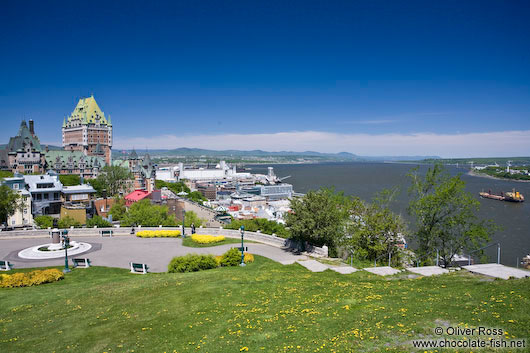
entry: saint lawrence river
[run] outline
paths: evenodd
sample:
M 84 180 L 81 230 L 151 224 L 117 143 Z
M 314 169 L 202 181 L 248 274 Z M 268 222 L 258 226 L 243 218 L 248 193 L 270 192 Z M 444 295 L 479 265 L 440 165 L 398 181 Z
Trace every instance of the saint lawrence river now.
M 410 164 L 380 163 L 322 163 L 324 164 L 273 165 L 275 174 L 279 177 L 292 176 L 284 181 L 292 184 L 296 192 L 303 193 L 323 187 L 333 187 L 338 191 L 342 191 L 346 194 L 357 196 L 367 201 L 371 200 L 376 193 L 386 188 L 399 187 L 400 191 L 395 200 L 391 205 L 391 209 L 395 212 L 402 215 L 407 222 L 410 230 L 413 229 L 411 217 L 406 213 L 409 200 L 408 190 L 410 183 L 407 173 L 417 165 Z M 467 169 L 446 166 L 447 170 L 452 176 L 462 172 L 462 178 L 466 183 L 466 190 L 472 194 L 480 203 L 480 210 L 477 215 L 483 219 L 491 219 L 502 228 L 491 237 L 491 243 L 501 243 L 501 263 L 510 266 L 516 266 L 517 257 L 521 258 L 530 253 L 530 183 L 526 183 L 491 179 L 467 175 Z M 514 203 L 480 198 L 479 192 L 490 190 L 496 192 L 509 191 L 514 187 L 526 197 L 526 201 L 522 203 Z M 249 165 L 250 172 L 255 173 L 266 174 L 268 165 Z M 491 263 L 496 261 L 496 246 L 485 250 Z M 419 174 L 424 175 L 429 166 L 420 165 Z M 410 245 L 414 249 L 414 242 Z

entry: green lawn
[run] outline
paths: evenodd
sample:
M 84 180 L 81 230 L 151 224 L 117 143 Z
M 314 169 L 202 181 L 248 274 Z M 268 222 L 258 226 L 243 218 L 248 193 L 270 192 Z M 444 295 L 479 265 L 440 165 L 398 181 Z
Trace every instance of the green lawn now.
M 100 267 L 75 270 L 59 282 L 28 288 L 0 289 L 0 352 L 238 352 L 242 350 L 252 352 L 404 352 L 413 351 L 410 340 L 422 337 L 435 337 L 432 330 L 439 325 L 481 326 L 506 329 L 508 338 L 527 338 L 530 325 L 530 280 L 491 280 L 461 271 L 437 277 L 410 279 L 404 277 L 386 279 L 361 271 L 346 276 L 330 271 L 311 273 L 298 264 L 283 266 L 256 255 L 256 262 L 243 267 L 222 268 L 194 273 L 133 275 L 126 270 Z
M 183 247 L 184 246 L 197 248 L 202 247 L 210 247 L 222 245 L 227 244 L 240 244 L 237 246 L 240 246 L 241 242 L 241 240 L 236 238 L 231 238 L 225 237 L 225 240 L 219 242 L 206 244 L 202 244 L 194 242 L 191 238 L 192 237 L 187 237 L 182 240 Z M 245 240 L 244 242 L 245 244 L 250 243 L 256 243 L 253 241 L 249 241 Z

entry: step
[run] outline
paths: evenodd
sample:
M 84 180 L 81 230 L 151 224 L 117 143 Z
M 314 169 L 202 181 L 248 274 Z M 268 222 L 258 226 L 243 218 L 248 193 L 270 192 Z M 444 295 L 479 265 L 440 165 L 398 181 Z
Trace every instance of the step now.
M 401 271 L 388 266 L 383 266 L 379 267 L 365 268 L 363 270 L 370 272 L 374 274 L 382 276 L 393 275 L 400 273 Z
M 408 271 L 417 274 L 424 276 L 440 275 L 442 274 L 449 273 L 449 270 L 442 268 L 438 266 L 425 266 L 421 267 L 415 267 L 407 268 Z
M 330 269 L 341 274 L 350 274 L 355 272 L 359 270 L 350 266 L 329 266 L 329 270 Z
M 473 273 L 476 273 L 492 277 L 504 279 L 509 279 L 510 277 L 519 278 L 530 277 L 530 271 L 514 268 L 499 264 L 493 263 L 488 264 L 482 264 L 463 266 L 463 268 Z
M 313 272 L 322 272 L 330 268 L 326 265 L 319 262 L 315 260 L 300 260 L 296 262 L 303 266 L 309 270 Z

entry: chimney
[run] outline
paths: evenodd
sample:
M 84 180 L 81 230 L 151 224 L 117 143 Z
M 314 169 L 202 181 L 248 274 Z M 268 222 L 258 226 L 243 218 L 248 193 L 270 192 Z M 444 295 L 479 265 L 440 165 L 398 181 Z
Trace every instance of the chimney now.
M 29 129 L 32 136 L 34 136 L 35 135 L 34 130 L 34 122 L 31 118 L 29 121 Z

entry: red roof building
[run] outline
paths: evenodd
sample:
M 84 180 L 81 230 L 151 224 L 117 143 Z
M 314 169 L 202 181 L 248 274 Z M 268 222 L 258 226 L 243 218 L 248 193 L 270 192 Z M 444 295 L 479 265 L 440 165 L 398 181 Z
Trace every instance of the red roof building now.
M 146 198 L 148 198 L 152 194 L 146 190 L 138 189 L 125 196 L 125 203 L 127 207 L 128 207 L 134 203 Z

